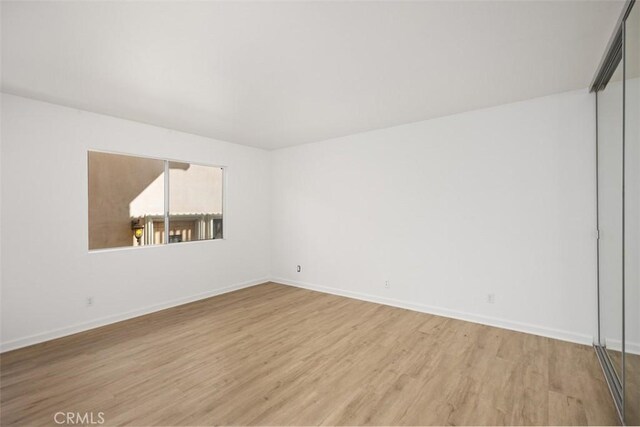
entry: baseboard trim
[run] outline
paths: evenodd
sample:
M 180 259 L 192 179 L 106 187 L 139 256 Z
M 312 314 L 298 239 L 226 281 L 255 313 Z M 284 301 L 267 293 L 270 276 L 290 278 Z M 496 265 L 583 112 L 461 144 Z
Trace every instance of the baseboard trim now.
M 226 287 L 166 302 L 119 314 L 108 316 L 62 328 L 56 329 L 6 342 L 0 344 L 0 354 L 9 351 L 82 332 L 137 317 L 219 295 L 258 285 L 269 281 L 286 285 L 395 307 L 487 325 L 586 345 L 592 345 L 594 341 L 591 336 L 555 329 L 481 315 L 421 304 L 363 293 L 355 292 L 278 277 L 272 278 L 264 278 L 243 282 Z M 635 344 L 631 352 L 636 353 L 638 350 Z
M 591 346 L 594 341 L 592 336 L 546 327 L 470 313 L 394 299 L 318 285 L 274 276 L 271 281 L 277 283 L 315 291 L 376 303 L 419 312 L 447 317 L 471 322 L 541 336 Z
M 219 295 L 258 285 L 269 281 L 268 276 L 264 278 L 242 282 L 222 288 L 165 302 L 126 312 L 108 316 L 66 327 L 56 329 L 1 343 L 0 346 L 0 354 L 9 351 L 71 335 L 126 320 L 174 307 Z
M 610 349 L 616 351 L 621 351 L 622 346 L 622 342 L 620 340 L 606 339 L 606 345 L 602 349 Z M 640 356 L 640 343 L 630 342 L 625 342 L 625 352 L 635 354 Z

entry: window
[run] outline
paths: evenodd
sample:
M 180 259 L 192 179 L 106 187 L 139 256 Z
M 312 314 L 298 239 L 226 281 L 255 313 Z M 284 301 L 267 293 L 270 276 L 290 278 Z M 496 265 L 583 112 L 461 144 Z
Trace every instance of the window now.
M 116 154 L 88 151 L 89 250 L 133 246 L 142 246 L 223 238 L 223 190 L 224 168 L 218 167 Z

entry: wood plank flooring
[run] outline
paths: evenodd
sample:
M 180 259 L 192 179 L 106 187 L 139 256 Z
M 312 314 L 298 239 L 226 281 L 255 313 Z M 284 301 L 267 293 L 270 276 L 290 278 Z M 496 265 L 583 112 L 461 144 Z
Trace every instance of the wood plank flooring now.
M 595 355 L 591 347 L 276 284 L 268 283 L 3 354 L 0 360 L 1 425 L 52 425 L 57 411 L 103 412 L 106 425 L 451 425 L 617 425 L 617 415 Z

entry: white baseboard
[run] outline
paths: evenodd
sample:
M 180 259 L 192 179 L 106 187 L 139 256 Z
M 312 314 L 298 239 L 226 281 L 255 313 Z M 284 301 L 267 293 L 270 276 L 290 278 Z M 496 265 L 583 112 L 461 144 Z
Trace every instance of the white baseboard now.
M 55 339 L 107 325 L 162 310 L 264 283 L 270 281 L 287 285 L 340 296 L 436 315 L 527 333 L 582 344 L 589 345 L 593 344 L 593 337 L 582 334 L 486 316 L 469 313 L 389 298 L 323 286 L 282 278 L 264 278 L 240 283 L 223 288 L 162 303 L 127 312 L 105 317 L 82 323 L 4 342 L 0 344 L 0 353 Z M 627 346 L 627 350 L 636 354 L 640 354 L 640 345 L 635 343 Z
M 4 342 L 0 344 L 0 353 L 55 339 L 107 325 L 137 317 L 173 307 L 204 299 L 264 283 L 270 280 L 266 277 L 260 279 L 242 282 L 226 287 L 153 305 L 127 312 L 108 316 L 62 328 L 52 330 Z
M 283 284 L 306 289 L 390 306 L 436 315 L 517 331 L 585 345 L 592 345 L 594 341 L 592 336 L 556 329 L 535 325 L 464 312 L 400 300 L 323 286 L 282 278 L 271 278 L 272 282 Z
M 633 354 L 640 355 L 640 343 L 630 342 L 625 342 L 625 352 Z M 608 339 L 606 341 L 606 348 L 616 351 L 621 351 L 622 346 L 622 342 L 620 340 Z
M 640 355 L 640 343 L 629 342 L 625 342 L 625 353 L 631 353 L 636 355 Z

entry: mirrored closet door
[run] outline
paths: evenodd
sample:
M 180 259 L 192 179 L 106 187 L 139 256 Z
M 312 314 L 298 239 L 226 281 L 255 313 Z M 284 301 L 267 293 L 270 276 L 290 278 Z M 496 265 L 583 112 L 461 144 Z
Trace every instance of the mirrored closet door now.
M 624 151 L 624 318 L 624 375 L 623 379 L 624 397 L 624 420 L 627 425 L 640 425 L 640 5 L 636 5 L 631 11 L 625 22 L 624 54 L 625 74 L 624 92 L 625 96 L 624 110 L 625 116 Z
M 622 378 L 622 216 L 623 201 L 622 197 L 623 121 L 623 64 L 620 62 L 606 88 L 597 93 L 598 131 L 598 191 L 599 253 L 600 323 L 600 342 L 611 360 L 614 373 L 618 378 Z
M 597 121 L 598 279 L 598 334 L 595 347 L 622 422 L 627 425 L 640 425 L 640 6 L 634 7 L 634 1 L 628 0 L 591 89 L 596 92 Z

